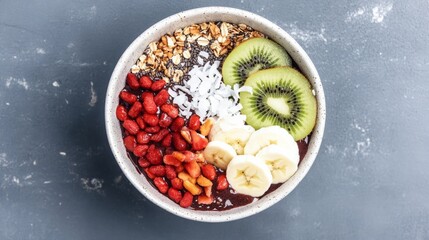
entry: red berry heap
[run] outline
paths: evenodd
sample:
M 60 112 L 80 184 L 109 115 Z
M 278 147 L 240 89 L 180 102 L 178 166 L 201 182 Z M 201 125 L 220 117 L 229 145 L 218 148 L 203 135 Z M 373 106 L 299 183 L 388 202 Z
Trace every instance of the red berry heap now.
M 200 204 L 212 204 L 214 200 L 213 191 L 221 191 L 227 189 L 229 185 L 224 174 L 218 174 L 214 166 L 206 162 L 201 152 L 208 144 L 207 136 L 213 124 L 211 118 L 201 125 L 200 117 L 194 114 L 188 119 L 180 118 L 178 108 L 169 101 L 170 97 L 164 80 L 153 81 L 149 76 L 143 76 L 139 79 L 135 74 L 128 73 L 126 80 L 126 86 L 119 96 L 121 100 L 116 110 L 116 117 L 121 121 L 124 132 L 124 146 L 131 156 L 143 170 L 148 178 L 159 191 L 184 208 L 190 207 L 193 203 Z

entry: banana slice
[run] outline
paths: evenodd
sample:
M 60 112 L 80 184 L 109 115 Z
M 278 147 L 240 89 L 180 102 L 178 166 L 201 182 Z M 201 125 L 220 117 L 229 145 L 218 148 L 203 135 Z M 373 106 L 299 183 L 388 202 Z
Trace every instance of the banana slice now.
M 214 136 L 221 132 L 231 130 L 232 128 L 244 126 L 246 117 L 244 116 L 246 115 L 235 115 L 237 116 L 233 116 L 224 118 L 219 118 L 214 124 L 210 132 L 209 136 L 209 140 L 212 141 Z
M 299 154 L 298 146 L 294 139 L 287 130 L 281 127 L 277 126 L 271 126 L 267 127 L 261 128 L 253 133 L 250 137 L 247 143 L 244 148 L 244 154 L 255 155 L 263 148 L 270 145 L 275 144 L 286 150 L 293 151 Z
M 269 188 L 272 182 L 272 177 L 269 169 L 267 165 L 265 165 L 263 161 L 251 155 L 238 155 L 231 160 L 227 168 L 226 172 L 226 176 L 229 183 L 234 190 L 238 193 L 249 195 L 254 197 L 258 197 L 263 195 Z
M 230 128 L 229 130 L 217 132 L 213 137 L 212 135 L 212 141 L 221 141 L 226 143 L 232 146 L 236 152 L 237 154 L 242 155 L 244 152 L 244 147 L 248 141 L 252 133 L 255 131 L 253 127 L 249 125 L 241 125 L 243 126 L 238 126 Z
M 263 148 L 257 153 L 256 157 L 263 161 L 269 168 L 273 179 L 273 184 L 286 182 L 297 170 L 298 168 L 299 159 L 299 155 L 295 152 L 288 149 L 285 149 L 277 145 L 270 145 Z
M 205 158 L 206 161 L 220 168 L 225 170 L 227 167 L 229 163 L 236 155 L 236 153 L 233 147 L 224 142 L 218 141 L 210 141 L 204 150 L 203 154 Z

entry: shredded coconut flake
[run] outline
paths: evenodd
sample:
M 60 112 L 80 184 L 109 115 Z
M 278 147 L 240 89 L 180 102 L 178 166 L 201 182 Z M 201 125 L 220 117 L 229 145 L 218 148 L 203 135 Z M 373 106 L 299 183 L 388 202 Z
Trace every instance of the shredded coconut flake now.
M 207 118 L 216 116 L 221 118 L 239 115 L 242 108 L 242 105 L 238 103 L 240 92 L 247 92 L 252 93 L 252 88 L 247 86 L 240 87 L 237 83 L 233 87 L 226 85 L 222 82 L 222 76 L 218 69 L 220 65 L 220 61 L 214 61 L 212 65 L 208 60 L 205 64 L 201 57 L 206 58 L 206 53 L 203 51 L 199 53 L 198 61 L 198 65 L 194 65 L 188 74 L 189 76 L 188 80 L 183 82 L 183 86 L 177 85 L 168 91 L 173 98 L 173 102 L 179 106 L 180 114 L 184 117 L 189 117 L 194 112 L 200 116 L 201 121 L 203 121 Z

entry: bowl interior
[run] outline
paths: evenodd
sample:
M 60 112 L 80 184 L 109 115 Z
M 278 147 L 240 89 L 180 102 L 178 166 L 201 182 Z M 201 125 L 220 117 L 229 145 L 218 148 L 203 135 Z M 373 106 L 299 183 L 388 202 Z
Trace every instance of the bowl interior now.
M 212 222 L 221 222 L 233 220 L 249 216 L 264 210 L 289 194 L 305 176 L 314 161 L 320 146 L 323 134 L 325 121 L 325 102 L 323 90 L 318 73 L 309 57 L 294 39 L 281 28 L 264 18 L 249 12 L 232 8 L 218 7 L 209 7 L 190 10 L 173 15 L 157 23 L 143 33 L 128 47 L 119 60 L 110 79 L 106 97 L 105 117 L 108 140 L 115 158 L 126 176 L 131 182 L 145 197 L 166 210 L 181 217 L 199 221 Z M 114 113 L 119 102 L 118 96 L 125 84 L 126 75 L 149 43 L 158 39 L 165 34 L 195 23 L 207 22 L 208 21 L 222 21 L 234 23 L 243 23 L 265 34 L 285 48 L 300 68 L 302 72 L 309 80 L 315 90 L 318 105 L 317 122 L 310 141 L 307 154 L 301 162 L 298 170 L 294 176 L 276 190 L 257 201 L 248 205 L 224 211 L 198 211 L 182 208 L 160 193 L 147 181 L 145 177 L 128 157 L 122 141 L 122 135 L 119 123 Z

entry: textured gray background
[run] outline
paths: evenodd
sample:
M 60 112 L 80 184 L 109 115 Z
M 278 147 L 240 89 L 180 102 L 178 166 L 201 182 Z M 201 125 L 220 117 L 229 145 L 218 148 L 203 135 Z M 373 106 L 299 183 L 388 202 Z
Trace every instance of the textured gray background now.
M 284 28 L 304 47 L 318 68 L 326 93 L 328 112 L 326 132 L 319 156 L 308 175 L 293 193 L 270 209 L 246 219 L 222 224 L 197 223 L 179 218 L 164 211 L 140 195 L 123 176 L 110 151 L 104 129 L 104 98 L 109 78 L 116 62 L 130 42 L 152 24 L 176 12 L 196 7 L 213 5 L 212 1 L 87 1 L 34 1 L 0 0 L 0 239 L 162 239 L 342 239 L 429 239 L 429 122 L 429 4 L 428 0 L 404 1 L 399 0 L 349 1 L 267 1 L 258 3 L 247 0 L 235 1 L 219 0 L 218 5 L 230 6 L 252 11 L 268 18 Z

